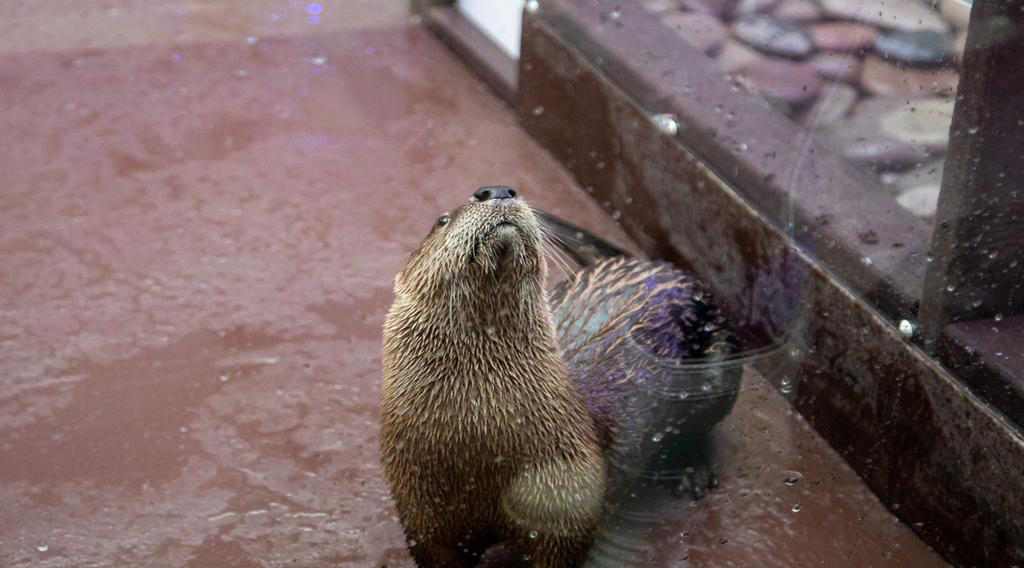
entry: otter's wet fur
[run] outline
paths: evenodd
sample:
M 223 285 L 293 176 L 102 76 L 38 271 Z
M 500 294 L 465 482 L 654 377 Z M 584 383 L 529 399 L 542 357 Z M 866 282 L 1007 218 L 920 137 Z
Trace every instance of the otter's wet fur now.
M 383 467 L 413 554 L 419 566 L 473 566 L 487 547 L 500 541 L 533 566 L 576 566 L 584 561 L 605 507 L 609 459 L 631 436 L 616 424 L 624 416 L 618 406 L 629 375 L 616 346 L 626 341 L 666 346 L 647 350 L 656 357 L 674 344 L 659 341 L 661 326 L 685 324 L 686 318 L 644 311 L 645 300 L 667 291 L 676 293 L 679 273 L 668 265 L 619 259 L 587 269 L 560 287 L 554 299 L 557 320 L 544 287 L 546 267 L 542 226 L 528 205 L 513 197 L 497 199 L 473 197 L 461 207 L 441 217 L 395 279 L 395 297 L 384 326 L 380 448 Z M 600 316 L 586 306 L 603 299 L 580 290 L 582 285 L 592 289 L 602 273 L 636 277 L 605 299 L 620 306 Z M 699 351 L 717 349 L 717 311 L 690 323 L 710 333 L 695 338 Z M 679 305 L 696 305 L 691 297 Z

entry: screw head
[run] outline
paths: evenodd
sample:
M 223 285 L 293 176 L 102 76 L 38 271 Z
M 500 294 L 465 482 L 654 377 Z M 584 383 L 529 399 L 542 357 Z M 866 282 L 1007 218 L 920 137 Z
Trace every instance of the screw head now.
M 540 6 L 538 0 L 527 0 L 524 7 L 527 12 L 532 14 L 539 12 Z
M 652 116 L 651 119 L 654 123 L 661 131 L 670 136 L 675 136 L 679 130 L 679 124 L 675 115 L 668 113 L 660 113 Z
M 899 332 L 907 339 L 912 339 L 916 333 L 916 325 L 909 320 L 904 319 L 899 322 L 898 327 Z

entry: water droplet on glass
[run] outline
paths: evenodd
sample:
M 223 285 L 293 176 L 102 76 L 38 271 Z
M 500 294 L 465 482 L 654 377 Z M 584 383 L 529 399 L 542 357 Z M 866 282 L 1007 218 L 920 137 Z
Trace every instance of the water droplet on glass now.
M 219 380 L 222 382 L 226 382 L 229 378 L 229 375 L 225 373 L 223 373 L 219 376 Z
M 661 441 L 664 437 L 664 433 L 662 432 L 657 432 L 651 438 L 653 442 L 657 443 Z
M 678 394 L 678 398 L 681 400 L 685 400 L 685 399 L 689 398 L 690 394 L 688 391 L 683 391 Z
M 532 539 L 536 539 L 538 536 L 538 535 L 537 531 L 530 530 L 528 534 L 528 538 Z
M 249 76 L 249 72 L 247 70 L 243 69 L 237 69 L 234 73 L 235 77 L 240 78 L 246 78 Z
M 780 380 L 780 389 L 782 393 L 787 394 L 793 392 L 793 382 L 790 377 L 786 376 Z
M 792 486 L 799 482 L 802 478 L 802 473 L 795 471 L 789 470 L 791 471 L 784 471 L 784 483 L 789 486 Z
M 414 539 L 409 539 L 407 544 L 408 544 L 409 547 L 413 547 L 417 545 L 417 541 Z
M 536 105 L 532 110 L 532 114 L 535 116 L 539 116 L 542 115 L 544 111 L 544 107 L 540 105 Z
M 744 152 L 748 150 L 748 145 L 745 143 L 741 143 L 739 146 L 739 150 L 742 152 Z
M 799 512 L 801 509 L 801 505 L 798 503 L 797 503 L 792 506 L 792 511 L 795 512 Z
M 249 35 L 251 36 L 246 36 L 244 41 L 246 45 L 254 45 L 258 43 L 259 39 L 257 36 L 253 36 Z
M 327 57 L 323 55 L 318 55 L 311 58 L 311 63 L 315 65 L 320 66 L 324 65 L 327 61 Z
M 1002 321 L 1004 317 L 1002 313 L 998 313 L 994 315 L 994 320 L 997 322 Z
M 969 134 L 973 135 L 977 133 L 978 131 L 978 127 L 972 127 L 968 129 Z
M 707 383 L 702 384 L 701 388 L 703 392 L 711 392 L 713 387 L 711 383 L 709 382 L 705 382 Z
M 952 292 L 955 291 L 956 287 L 954 284 L 950 284 L 946 287 L 946 291 L 948 292 Z

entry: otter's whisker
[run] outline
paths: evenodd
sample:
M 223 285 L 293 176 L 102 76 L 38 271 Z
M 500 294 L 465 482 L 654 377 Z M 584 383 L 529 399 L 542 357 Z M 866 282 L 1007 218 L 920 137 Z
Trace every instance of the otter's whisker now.
M 564 278 L 568 278 L 574 273 L 569 264 L 569 257 L 557 244 L 560 240 L 559 236 L 550 231 L 551 230 L 542 223 L 539 225 L 542 238 L 542 248 L 544 252 L 544 256 L 551 259 L 553 263 L 562 271 Z
M 557 247 L 549 243 L 545 243 L 544 250 L 544 256 L 552 261 L 555 266 L 561 270 L 565 279 L 571 277 L 574 272 L 571 267 L 567 255 Z

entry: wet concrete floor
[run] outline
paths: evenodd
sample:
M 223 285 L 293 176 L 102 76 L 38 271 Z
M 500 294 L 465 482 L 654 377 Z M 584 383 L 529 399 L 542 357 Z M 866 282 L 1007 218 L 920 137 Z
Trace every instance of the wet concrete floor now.
M 512 184 L 535 204 L 628 246 L 622 231 L 517 124 L 514 115 L 431 36 L 393 10 L 386 18 L 360 2 L 363 26 L 343 17 L 313 22 L 306 4 L 260 1 L 242 9 L 225 2 L 115 2 L 73 3 L 47 0 L 37 9 L 3 7 L 9 32 L 23 35 L 21 43 L 0 39 L 0 356 L 0 567 L 104 567 L 411 566 L 380 471 L 376 446 L 380 328 L 395 272 L 435 219 L 483 183 Z M 652 566 L 938 566 L 943 562 L 877 502 L 857 478 L 763 380 L 750 372 L 737 409 L 721 428 L 721 488 L 698 503 L 672 502 Z M 130 14 L 127 24 L 95 23 Z M 57 24 L 41 22 L 50 9 Z

